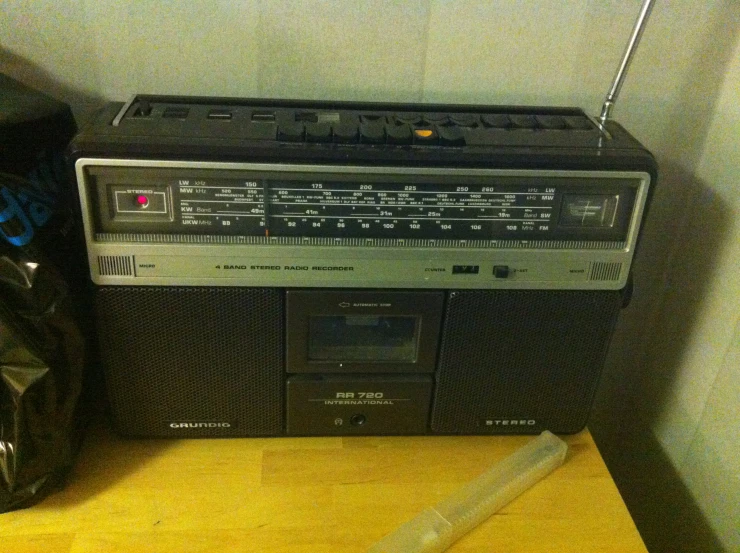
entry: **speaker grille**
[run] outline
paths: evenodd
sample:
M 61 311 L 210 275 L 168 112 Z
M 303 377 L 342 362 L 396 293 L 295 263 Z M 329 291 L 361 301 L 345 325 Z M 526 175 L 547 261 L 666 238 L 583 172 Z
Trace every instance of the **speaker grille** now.
M 622 264 L 617 262 L 615 263 L 611 263 L 597 262 L 592 265 L 589 279 L 593 281 L 615 281 L 619 280 L 621 272 Z
M 617 291 L 456 291 L 449 295 L 443 331 L 434 407 L 432 413 L 432 430 L 444 433 L 539 432 L 544 429 L 566 433 L 579 431 L 586 423 L 610 338 L 621 304 L 621 294 Z
M 191 436 L 282 435 L 283 399 L 283 302 L 281 290 L 264 288 L 104 287 L 98 290 L 96 307 L 100 333 L 100 344 L 113 418 L 121 433 L 138 436 Z M 228 427 L 171 428 L 171 423 L 229 423 Z
M 103 276 L 133 276 L 133 272 L 131 260 L 130 256 L 98 256 L 98 266 L 99 274 Z

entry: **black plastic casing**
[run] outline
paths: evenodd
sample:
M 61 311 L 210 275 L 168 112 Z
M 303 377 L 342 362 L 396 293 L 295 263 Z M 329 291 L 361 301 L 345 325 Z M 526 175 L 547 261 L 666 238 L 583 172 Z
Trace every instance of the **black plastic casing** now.
M 102 349 L 114 419 L 120 432 L 135 436 L 194 437 L 305 434 L 473 434 L 577 432 L 586 424 L 613 328 L 630 287 L 617 291 L 505 290 L 446 290 L 444 296 L 435 372 L 406 383 L 407 374 L 296 374 L 287 369 L 285 287 L 243 288 L 152 286 L 98 286 L 97 296 Z M 658 176 L 654 156 L 615 121 L 608 121 L 603 129 L 578 108 L 363 103 L 286 100 L 138 96 L 122 114 L 123 103 L 109 104 L 79 133 L 68 150 L 72 159 L 87 158 L 240 162 L 350 166 L 429 167 L 647 172 L 651 177 L 647 206 Z M 459 130 L 465 140 L 456 145 L 340 143 L 280 140 L 280 128 L 314 116 L 391 121 L 399 115 L 458 114 L 575 118 L 584 128 L 499 128 L 483 125 Z M 410 415 L 403 428 L 384 424 L 373 430 L 373 413 L 348 407 L 362 393 L 372 394 L 372 409 L 383 409 L 377 394 L 389 397 L 398 378 L 413 396 L 430 400 L 424 425 Z M 331 394 L 342 411 L 325 411 L 325 426 L 304 425 L 299 406 Z M 366 416 L 368 423 L 346 424 L 356 415 Z M 213 111 L 231 113 L 231 119 L 207 116 Z

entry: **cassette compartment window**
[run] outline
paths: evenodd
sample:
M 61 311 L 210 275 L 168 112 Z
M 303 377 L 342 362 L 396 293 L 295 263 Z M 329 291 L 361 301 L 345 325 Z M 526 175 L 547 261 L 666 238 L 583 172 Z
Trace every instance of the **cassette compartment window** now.
M 395 361 L 411 363 L 416 361 L 418 354 L 419 318 L 415 316 L 385 316 L 364 314 L 362 315 L 332 315 L 311 316 L 309 320 L 309 333 L 308 356 L 309 361 L 384 362 Z
M 286 370 L 287 374 L 369 373 L 433 373 L 435 369 L 444 298 L 444 293 L 439 291 L 413 291 L 295 289 L 286 291 Z

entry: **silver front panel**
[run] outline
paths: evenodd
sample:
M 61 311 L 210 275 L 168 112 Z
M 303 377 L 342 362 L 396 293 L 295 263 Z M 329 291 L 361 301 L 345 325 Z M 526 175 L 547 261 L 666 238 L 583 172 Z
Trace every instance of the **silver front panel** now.
M 650 182 L 649 174 L 638 172 L 413 168 L 127 160 L 82 158 L 76 166 L 92 280 L 100 285 L 334 287 L 516 289 L 621 289 L 626 284 Z M 611 230 L 619 217 L 624 231 L 619 237 Z M 439 208 L 429 203 L 440 197 Z M 356 217 L 351 210 L 365 210 Z M 310 185 L 325 186 L 311 191 Z

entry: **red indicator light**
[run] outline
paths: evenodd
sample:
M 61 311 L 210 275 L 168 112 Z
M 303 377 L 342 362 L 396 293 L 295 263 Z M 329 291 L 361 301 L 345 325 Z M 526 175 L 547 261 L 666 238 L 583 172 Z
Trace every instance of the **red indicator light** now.
M 137 204 L 142 207 L 147 207 L 149 203 L 148 197 L 144 195 L 137 195 L 136 200 Z

